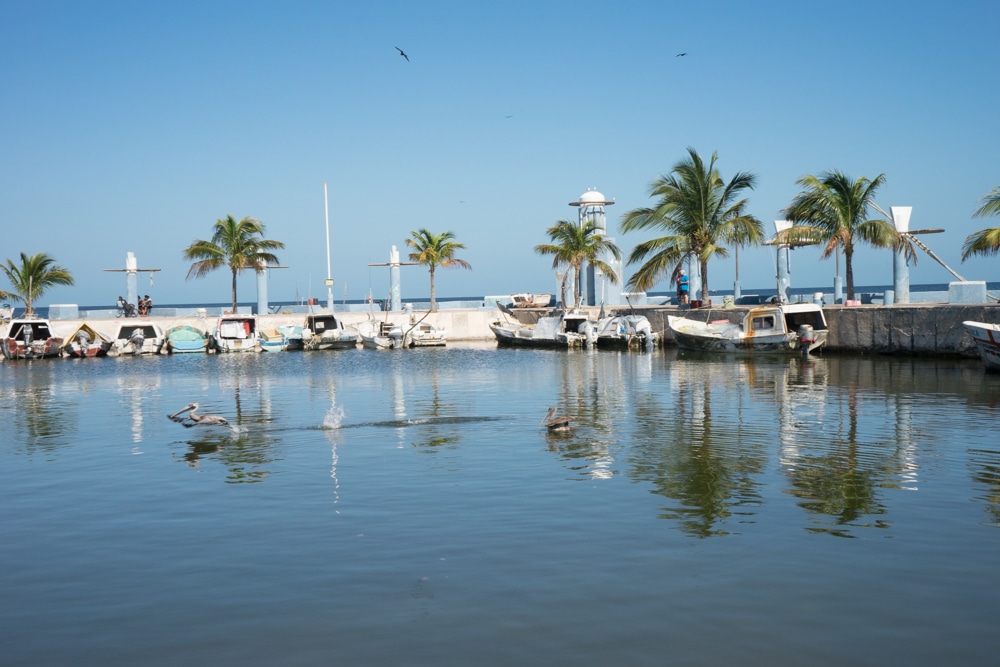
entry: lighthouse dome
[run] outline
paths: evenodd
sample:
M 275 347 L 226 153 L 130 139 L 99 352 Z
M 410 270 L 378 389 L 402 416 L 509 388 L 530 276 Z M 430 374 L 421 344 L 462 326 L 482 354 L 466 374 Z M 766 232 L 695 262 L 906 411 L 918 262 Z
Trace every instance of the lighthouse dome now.
M 603 194 L 596 190 L 589 190 L 580 196 L 580 202 L 585 203 L 602 203 L 606 200 Z

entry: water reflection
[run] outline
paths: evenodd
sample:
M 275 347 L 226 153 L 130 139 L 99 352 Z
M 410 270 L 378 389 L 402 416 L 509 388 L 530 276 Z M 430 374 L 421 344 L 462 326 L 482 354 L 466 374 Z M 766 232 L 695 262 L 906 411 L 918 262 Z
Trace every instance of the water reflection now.
M 190 430 L 197 436 L 187 440 L 188 450 L 181 458 L 190 467 L 200 467 L 204 459 L 216 460 L 228 469 L 227 483 L 257 483 L 265 480 L 270 474 L 269 466 L 281 458 L 277 454 L 280 438 L 267 428 L 274 420 L 270 395 L 271 376 L 254 364 L 259 360 L 247 355 L 219 355 L 214 401 L 203 405 L 204 411 L 224 415 L 233 428 L 217 427 L 195 427 Z M 227 403 L 223 397 L 232 396 L 232 401 Z M 236 414 L 230 418 L 230 409 Z
M 79 427 L 75 399 L 80 392 L 86 391 L 86 385 L 57 382 L 51 360 L 22 364 L 16 370 L 17 374 L 1 387 L 4 407 L 5 422 L 11 426 L 9 441 L 12 447 L 16 444 L 23 446 L 25 453 L 52 453 L 70 444 Z

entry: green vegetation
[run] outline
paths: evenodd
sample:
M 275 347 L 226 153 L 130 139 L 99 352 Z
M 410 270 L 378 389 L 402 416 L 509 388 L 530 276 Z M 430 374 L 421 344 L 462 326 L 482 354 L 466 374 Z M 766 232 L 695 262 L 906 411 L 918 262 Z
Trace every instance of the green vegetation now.
M 606 253 L 610 253 L 615 259 L 621 259 L 622 253 L 616 244 L 605 236 L 594 221 L 588 220 L 582 225 L 566 220 L 560 220 L 546 231 L 553 243 L 536 245 L 534 250 L 541 255 L 553 255 L 553 267 L 566 266 L 573 271 L 576 278 L 574 282 L 574 307 L 578 308 L 581 304 L 582 294 L 582 267 L 585 261 L 598 268 L 615 284 L 620 278 L 610 265 L 599 258 Z M 561 288 L 561 304 L 566 305 L 566 282 L 569 275 L 568 270 L 564 275 Z
M 455 252 L 465 248 L 464 244 L 453 241 L 455 235 L 451 232 L 434 234 L 422 228 L 411 232 L 411 238 L 406 240 L 406 244 L 414 251 L 409 254 L 409 260 L 429 267 L 430 283 L 430 311 L 436 311 L 435 281 L 435 271 L 438 266 L 445 268 L 457 268 L 472 269 L 471 264 L 464 260 L 453 257 Z
M 689 155 L 674 166 L 670 175 L 658 178 L 650 185 L 650 196 L 659 198 L 655 207 L 636 209 L 625 213 L 620 228 L 625 232 L 650 229 L 663 230 L 669 234 L 637 244 L 628 258 L 628 265 L 643 263 L 627 283 L 630 288 L 640 291 L 647 291 L 662 278 L 668 276 L 675 281 L 685 261 L 694 258 L 700 263 L 703 294 L 709 294 L 708 262 L 713 256 L 728 257 L 728 249 L 722 244 L 743 245 L 759 245 L 765 238 L 760 220 L 745 212 L 748 200 L 739 198 L 742 192 L 755 187 L 756 175 L 740 171 L 726 184 L 716 168 L 717 154 L 713 153 L 710 163 L 706 165 L 695 149 L 687 148 Z
M 962 254 L 962 262 L 974 255 L 988 256 L 997 254 L 1000 250 L 1000 227 L 993 227 L 984 229 L 969 235 L 963 243 Z M 980 199 L 980 205 L 974 213 L 974 217 L 983 217 L 995 215 L 1000 215 L 1000 185 Z
M 884 173 L 871 180 L 864 177 L 854 180 L 839 171 L 827 171 L 818 176 L 806 175 L 796 181 L 802 189 L 783 214 L 795 225 L 778 236 L 779 241 L 791 243 L 804 242 L 825 243 L 821 257 L 828 258 L 839 248 L 843 250 L 845 262 L 846 299 L 853 300 L 855 296 L 853 266 L 853 255 L 857 242 L 865 242 L 877 247 L 892 247 L 900 240 L 891 221 L 880 218 L 868 218 L 868 207 L 878 208 L 874 203 L 875 192 L 885 183 Z
M 237 222 L 231 214 L 224 219 L 218 219 L 213 227 L 213 235 L 211 241 L 195 240 L 183 252 L 184 259 L 194 261 L 187 274 L 187 279 L 203 277 L 212 271 L 223 266 L 228 266 L 232 273 L 232 308 L 235 313 L 237 306 L 237 275 L 247 269 L 257 270 L 268 264 L 278 264 L 278 259 L 271 251 L 284 248 L 284 244 L 278 241 L 264 239 L 265 225 L 252 217 L 245 217 Z
M 74 280 L 70 272 L 65 268 L 55 264 L 55 259 L 43 253 L 28 256 L 22 252 L 20 266 L 16 265 L 9 257 L 6 261 L 6 265 L 0 265 L 0 269 L 4 272 L 14 288 L 14 292 L 0 292 L 0 298 L 17 300 L 25 304 L 25 316 L 34 315 L 33 305 L 42 295 L 47 288 L 57 285 L 74 285 Z

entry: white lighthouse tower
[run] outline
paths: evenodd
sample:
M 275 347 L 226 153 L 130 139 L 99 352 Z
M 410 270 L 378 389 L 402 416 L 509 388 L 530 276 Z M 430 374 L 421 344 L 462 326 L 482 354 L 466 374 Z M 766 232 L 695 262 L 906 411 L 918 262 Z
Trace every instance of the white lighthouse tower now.
M 622 290 L 598 269 L 590 264 L 584 269 L 583 291 L 583 304 L 593 306 L 604 304 L 609 305 L 622 305 Z M 612 200 L 607 200 L 604 195 L 595 189 L 591 188 L 581 195 L 578 201 L 569 203 L 570 206 L 578 207 L 578 220 L 581 227 L 588 221 L 593 221 L 600 234 L 606 236 L 606 207 L 616 203 Z M 622 273 L 623 269 L 621 260 L 616 259 L 610 253 L 606 253 L 600 259 L 615 270 L 620 282 L 623 278 Z M 613 237 L 607 240 L 614 242 Z

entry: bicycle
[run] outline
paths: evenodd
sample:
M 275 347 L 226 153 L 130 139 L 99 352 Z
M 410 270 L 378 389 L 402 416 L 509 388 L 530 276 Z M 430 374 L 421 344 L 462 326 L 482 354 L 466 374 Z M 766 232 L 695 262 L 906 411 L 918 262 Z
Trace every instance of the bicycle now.
M 135 306 L 120 300 L 117 306 L 116 314 L 116 318 L 126 317 L 126 318 L 139 316 Z

